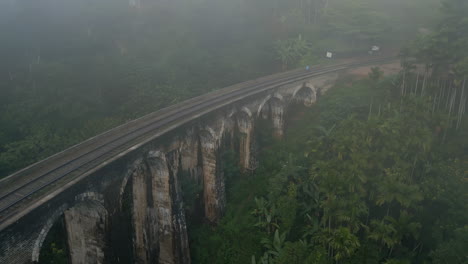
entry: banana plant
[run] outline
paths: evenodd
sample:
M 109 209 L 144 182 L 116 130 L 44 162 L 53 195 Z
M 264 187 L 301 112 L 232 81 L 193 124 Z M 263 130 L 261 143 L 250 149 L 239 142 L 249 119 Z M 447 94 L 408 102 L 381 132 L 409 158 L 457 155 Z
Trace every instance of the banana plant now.
M 270 206 L 270 203 L 262 197 L 263 198 L 255 198 L 255 200 L 257 207 L 252 211 L 252 215 L 258 217 L 258 220 L 255 226 L 260 228 L 265 229 L 268 234 L 272 233 L 275 230 L 279 229 L 279 226 L 277 220 L 276 212 L 276 208 L 274 205 Z
M 284 232 L 280 234 L 278 229 L 274 232 L 273 240 L 271 240 L 267 238 L 264 238 L 260 241 L 267 250 L 266 253 L 269 256 L 273 259 L 281 255 L 284 245 L 286 237 L 286 232 Z

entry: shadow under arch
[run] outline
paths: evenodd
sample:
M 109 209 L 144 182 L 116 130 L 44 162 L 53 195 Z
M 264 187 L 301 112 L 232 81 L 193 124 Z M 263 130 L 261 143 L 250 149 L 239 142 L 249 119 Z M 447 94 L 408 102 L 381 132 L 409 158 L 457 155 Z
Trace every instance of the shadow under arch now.
M 274 95 L 269 95 L 264 99 L 263 99 L 258 108 L 257 113 L 257 117 L 262 117 L 266 119 L 270 114 L 271 109 L 272 105 L 283 105 L 284 103 L 284 99 L 282 95 L 278 94 L 272 94 Z
M 79 204 L 90 201 L 104 208 L 103 196 L 101 194 L 94 192 L 87 192 L 75 196 L 75 201 L 72 203 L 65 203 L 56 210 L 53 213 L 41 230 L 39 234 L 34 243 L 31 258 L 32 263 L 38 263 L 40 259 L 41 250 L 47 237 L 50 232 L 52 228 L 62 216 L 64 216 L 65 211 L 79 205 Z
M 300 102 L 301 102 L 306 106 L 311 106 L 316 102 L 317 98 L 317 92 L 316 88 L 312 85 L 307 83 L 304 83 L 303 85 L 297 88 L 296 89 L 293 93 L 293 101 Z

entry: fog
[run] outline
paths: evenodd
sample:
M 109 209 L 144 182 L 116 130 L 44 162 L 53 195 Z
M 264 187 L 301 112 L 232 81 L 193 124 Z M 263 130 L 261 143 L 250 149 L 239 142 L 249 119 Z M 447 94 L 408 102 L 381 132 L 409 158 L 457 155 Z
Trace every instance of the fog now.
M 348 263 L 419 264 L 467 264 L 468 232 L 468 122 L 466 114 L 468 87 L 468 0 L 0 0 L 0 241 L 0 259 L 18 263 L 48 263 L 297 264 L 344 264 Z
M 338 59 L 367 53 L 372 45 L 379 45 L 385 50 L 396 50 L 415 37 L 420 29 L 429 29 L 438 23 L 439 1 L 333 0 L 254 0 L 250 1 L 206 0 L 189 1 L 127 0 L 9 0 L 0 2 L 0 102 L 1 106 L 0 123 L 0 174 L 8 173 L 116 125 L 188 98 L 238 82 L 281 71 L 321 63 L 326 51 L 332 51 Z M 305 48 L 289 59 L 280 50 L 301 37 Z

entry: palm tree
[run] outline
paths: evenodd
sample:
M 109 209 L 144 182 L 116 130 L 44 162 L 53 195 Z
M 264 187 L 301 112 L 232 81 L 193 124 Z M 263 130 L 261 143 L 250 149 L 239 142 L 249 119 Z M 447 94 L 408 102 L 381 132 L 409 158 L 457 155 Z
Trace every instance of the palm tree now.
M 327 242 L 328 242 L 334 253 L 333 257 L 338 264 L 338 261 L 350 256 L 360 247 L 359 239 L 354 235 L 351 232 L 348 228 L 344 227 L 340 227 L 332 232 L 329 237 Z
M 378 221 L 380 220 L 372 220 L 371 223 L 371 230 L 369 234 L 368 233 L 368 238 L 381 243 L 382 246 L 386 246 L 387 248 L 391 248 L 396 244 L 398 243 L 396 235 L 396 231 L 393 225 L 384 220 Z
M 364 224 L 361 222 L 361 217 L 368 214 L 368 208 L 364 201 L 356 194 L 350 194 L 347 199 L 343 199 L 344 203 L 343 204 L 342 214 L 338 218 L 339 222 L 340 221 L 348 227 L 352 233 L 357 233 Z
M 313 238 L 316 243 L 320 243 L 324 247 L 328 247 L 328 256 L 334 259 L 337 263 L 341 260 L 352 255 L 360 246 L 359 239 L 354 235 L 351 232 L 348 228 L 344 227 L 338 227 L 340 228 L 329 231 L 327 229 L 317 233 Z
M 305 181 L 307 182 L 302 183 L 302 191 L 301 195 L 304 199 L 300 199 L 301 213 L 304 217 L 310 214 L 317 213 L 319 209 L 321 196 L 317 186 L 314 182 L 310 181 Z
M 332 218 L 336 215 L 339 207 L 338 204 L 339 202 L 336 195 L 333 191 L 330 190 L 325 192 L 325 195 L 326 199 L 321 202 L 320 207 L 321 207 L 323 211 L 322 224 L 324 227 L 328 227 L 328 231 L 331 231 L 332 222 Z
M 392 225 L 395 231 L 394 237 L 397 242 L 395 245 L 390 248 L 389 257 L 392 254 L 394 246 L 399 245 L 404 238 L 412 238 L 419 239 L 419 231 L 421 227 L 421 224 L 413 221 L 412 217 L 405 211 L 401 211 L 398 219 L 391 217 L 386 218 L 388 222 Z
M 385 176 L 382 183 L 378 187 L 378 193 L 376 200 L 376 205 L 383 206 L 381 205 L 387 204 L 387 217 L 390 213 L 390 208 L 392 203 L 396 202 L 405 208 L 408 208 L 412 206 L 417 202 L 422 200 L 422 195 L 417 185 L 412 185 L 404 182 L 403 180 L 399 179 L 399 174 L 394 170 L 387 169 L 385 172 Z

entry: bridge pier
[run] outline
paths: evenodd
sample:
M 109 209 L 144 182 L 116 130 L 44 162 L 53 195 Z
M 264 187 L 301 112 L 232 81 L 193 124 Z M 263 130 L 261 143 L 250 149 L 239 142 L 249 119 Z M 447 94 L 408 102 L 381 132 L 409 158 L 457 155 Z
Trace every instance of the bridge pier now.
M 253 126 L 254 128 L 254 122 L 252 116 L 252 114 L 248 108 L 244 108 L 237 114 L 237 125 L 239 133 L 239 158 L 241 171 L 245 172 L 245 171 L 251 167 L 251 155 L 253 135 L 254 131 Z
M 172 204 L 172 220 L 173 230 L 172 234 L 174 243 L 174 259 L 176 264 L 190 264 L 191 262 L 186 221 L 185 210 L 182 194 L 181 185 L 179 177 L 179 169 L 181 166 L 181 159 L 180 148 L 167 154 L 166 155 L 167 165 L 169 169 L 170 179 L 170 188 Z
M 163 264 L 171 264 L 175 263 L 174 256 L 174 250 L 173 246 L 174 242 L 172 220 L 172 202 L 169 170 L 164 153 L 159 151 L 149 152 L 149 154 L 147 162 L 151 176 L 151 182 L 152 186 L 151 190 L 153 207 L 157 209 L 157 218 L 156 216 L 158 231 L 158 246 L 159 252 L 158 263 Z
M 180 155 L 178 149 L 167 154 L 159 150 L 149 152 L 147 157 L 137 162 L 132 175 L 133 205 L 132 219 L 134 234 L 133 238 L 134 248 L 134 262 L 140 264 L 158 263 L 163 264 L 185 264 L 190 263 L 190 257 L 184 210 L 178 177 Z
M 151 194 L 148 185 L 148 175 L 147 168 L 143 160 L 138 160 L 135 165 L 132 174 L 132 216 L 133 236 L 134 258 L 134 263 L 139 264 L 147 264 L 155 262 L 157 254 L 156 250 L 157 230 L 157 223 L 156 219 L 157 213 L 154 208 L 150 207 L 148 202 L 148 198 Z
M 285 107 L 282 100 L 279 99 L 275 97 L 270 102 L 271 117 L 273 124 L 273 136 L 277 138 L 282 138 L 284 133 L 284 115 Z
M 225 204 L 225 185 L 224 176 L 220 167 L 219 155 L 219 151 L 224 131 L 224 121 L 220 118 L 217 123 L 213 127 L 207 127 L 201 130 L 199 135 L 200 139 L 203 176 L 203 184 L 205 215 L 206 219 L 212 223 L 215 223 L 219 220 L 223 213 Z
M 64 213 L 68 244 L 70 252 L 70 260 L 72 264 L 100 264 L 104 263 L 105 254 L 108 214 L 103 205 L 96 201 L 85 201 L 65 211 Z

